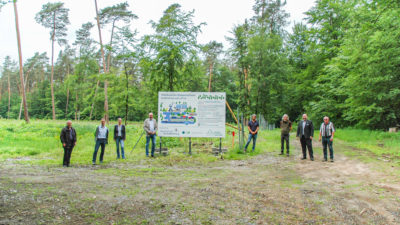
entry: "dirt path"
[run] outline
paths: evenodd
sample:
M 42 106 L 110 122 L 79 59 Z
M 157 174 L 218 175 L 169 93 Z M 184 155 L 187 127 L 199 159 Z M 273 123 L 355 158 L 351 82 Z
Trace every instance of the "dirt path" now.
M 13 161 L 0 163 L 0 224 L 187 224 L 400 224 L 400 178 L 384 168 L 377 168 L 375 163 L 364 163 L 343 155 L 341 149 L 349 148 L 343 144 L 334 145 L 336 163 L 321 163 L 321 145 L 315 141 L 316 162 L 300 160 L 300 148 L 297 140 L 292 139 L 292 157 L 281 157 L 274 153 L 263 154 L 244 161 L 221 161 L 205 165 L 195 164 L 188 166 L 178 164 L 171 166 L 163 166 L 154 161 L 144 160 L 134 164 L 119 162 L 94 167 L 90 166 L 82 166 L 65 169 L 59 167 L 29 166 L 17 164 Z

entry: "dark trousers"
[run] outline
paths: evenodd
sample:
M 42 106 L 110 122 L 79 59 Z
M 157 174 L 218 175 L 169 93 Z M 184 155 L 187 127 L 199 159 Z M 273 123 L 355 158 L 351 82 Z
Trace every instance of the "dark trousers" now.
M 305 138 L 304 134 L 300 139 L 301 144 L 302 148 L 303 158 L 306 158 L 307 148 L 309 153 L 310 159 L 311 159 L 315 158 L 313 157 L 312 140 L 309 138 Z
M 92 162 L 95 163 L 97 158 L 97 153 L 100 146 L 101 146 L 100 161 L 101 162 L 103 162 L 104 150 L 105 152 L 106 139 L 97 139 L 94 152 L 93 154 L 93 158 Z
M 281 134 L 281 153 L 285 152 L 284 151 L 284 144 L 286 141 L 286 146 L 287 154 L 289 154 L 289 134 Z
M 64 166 L 68 166 L 70 165 L 70 161 L 71 155 L 73 148 L 73 146 L 66 146 L 65 145 L 64 150 L 63 164 Z
M 155 134 L 153 135 L 147 135 L 146 138 L 146 156 L 149 156 L 149 149 L 150 139 L 152 143 L 151 150 L 151 156 L 154 156 L 155 147 L 156 143 L 156 136 Z
M 329 147 L 330 159 L 333 159 L 333 145 L 332 147 L 333 141 L 330 141 L 331 136 L 327 136 L 329 137 L 322 137 L 322 143 L 323 147 L 324 159 L 327 159 L 327 147 Z

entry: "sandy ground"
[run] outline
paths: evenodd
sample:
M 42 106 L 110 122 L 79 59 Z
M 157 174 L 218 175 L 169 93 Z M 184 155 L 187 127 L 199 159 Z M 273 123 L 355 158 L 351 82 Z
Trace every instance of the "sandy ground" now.
M 70 168 L 22 165 L 12 160 L 0 163 L 0 224 L 400 224 L 400 179 L 397 167 L 375 162 L 362 162 L 354 158 L 346 157 L 341 151 L 350 147 L 340 143 L 334 143 L 335 153 L 335 163 L 322 162 L 320 143 L 314 142 L 315 161 L 300 160 L 301 152 L 298 141 L 292 138 L 292 152 L 290 157 L 278 156 L 279 151 L 260 155 L 244 161 L 235 161 L 223 160 L 205 165 L 195 164 L 188 166 L 175 165 L 154 167 L 150 158 L 134 165 L 122 162 L 105 164 L 100 166 L 74 166 Z

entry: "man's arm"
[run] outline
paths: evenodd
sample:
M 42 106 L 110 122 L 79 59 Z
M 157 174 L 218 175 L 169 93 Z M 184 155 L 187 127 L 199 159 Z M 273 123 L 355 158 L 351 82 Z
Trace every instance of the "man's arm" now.
M 253 133 L 250 126 L 248 126 L 248 129 L 251 134 L 253 134 Z
M 64 147 L 66 142 L 65 139 L 65 134 L 64 136 L 65 131 L 64 128 L 63 128 L 60 134 L 60 140 Z
M 115 141 L 117 136 L 118 130 L 118 126 L 116 126 L 118 125 L 114 126 L 114 134 L 113 138 Z
M 124 137 L 122 137 L 125 142 L 126 136 L 126 130 L 125 125 L 122 125 L 122 129 L 121 127 L 122 131 L 121 129 L 122 135 Z
M 146 121 L 145 119 L 143 128 L 148 135 L 150 132 L 149 128 L 146 127 Z
M 331 141 L 333 141 L 333 138 L 335 133 L 335 129 L 333 123 L 331 123 L 332 127 L 332 134 L 330 140 Z

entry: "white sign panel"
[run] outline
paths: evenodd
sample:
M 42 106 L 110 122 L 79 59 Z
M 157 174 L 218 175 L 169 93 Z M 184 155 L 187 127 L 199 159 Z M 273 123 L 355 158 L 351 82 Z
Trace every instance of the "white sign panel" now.
M 225 104 L 226 100 L 226 94 L 223 92 L 159 92 L 158 101 L 158 132 L 160 137 L 212 137 L 225 138 L 225 112 L 226 108 Z

